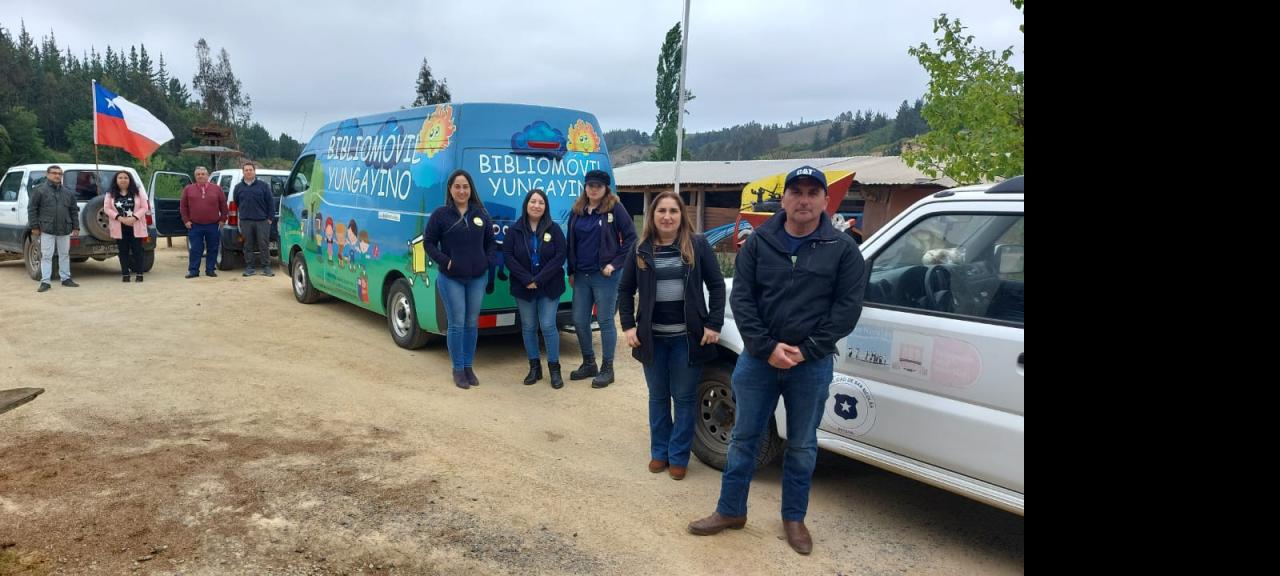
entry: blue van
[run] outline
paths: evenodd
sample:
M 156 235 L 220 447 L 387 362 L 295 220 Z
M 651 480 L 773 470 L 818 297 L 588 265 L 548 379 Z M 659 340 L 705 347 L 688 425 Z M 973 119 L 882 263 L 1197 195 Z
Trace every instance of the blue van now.
M 308 304 L 327 294 L 386 316 L 393 340 L 403 348 L 419 348 L 447 330 L 446 315 L 435 287 L 437 270 L 422 248 L 422 237 L 429 214 L 445 201 L 445 178 L 457 168 L 471 172 L 477 193 L 492 217 L 496 241 L 503 242 L 507 228 L 517 219 L 527 192 L 540 187 L 550 197 L 549 215 L 564 228 L 572 205 L 582 191 L 584 174 L 593 169 L 612 171 L 599 124 L 593 114 L 570 109 L 516 104 L 469 103 L 437 105 L 346 119 L 323 126 L 309 141 L 291 171 L 280 206 L 279 230 L 281 259 L 289 265 L 295 299 Z M 491 261 L 480 323 L 482 333 L 519 332 L 516 304 L 508 289 L 508 279 L 500 250 Z M 571 288 L 561 297 L 560 324 L 571 324 Z

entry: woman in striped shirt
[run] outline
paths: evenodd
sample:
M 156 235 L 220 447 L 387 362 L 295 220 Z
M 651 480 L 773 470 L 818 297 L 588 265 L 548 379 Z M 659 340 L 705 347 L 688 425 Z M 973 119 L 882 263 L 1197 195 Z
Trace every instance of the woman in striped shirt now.
M 675 192 L 665 192 L 658 195 L 649 207 L 645 224 L 634 254 L 624 266 L 619 287 L 618 307 L 625 339 L 633 351 L 633 356 L 642 363 L 649 390 L 649 413 L 651 440 L 651 458 L 648 468 L 653 474 L 667 469 L 674 480 L 683 479 L 687 470 L 698 405 L 697 391 L 702 365 L 717 358 L 716 344 L 723 324 L 726 295 L 724 280 L 711 247 L 703 236 L 694 231 L 684 204 Z M 639 306 L 634 306 L 633 297 L 639 291 Z M 704 298 L 704 285 L 710 301 Z

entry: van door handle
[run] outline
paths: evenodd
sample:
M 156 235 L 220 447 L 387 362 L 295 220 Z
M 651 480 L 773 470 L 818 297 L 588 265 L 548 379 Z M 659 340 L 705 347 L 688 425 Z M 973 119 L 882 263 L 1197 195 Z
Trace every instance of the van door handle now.
M 1025 353 L 1020 353 L 1017 359 L 1017 363 L 1020 368 L 1024 366 L 1024 357 Z

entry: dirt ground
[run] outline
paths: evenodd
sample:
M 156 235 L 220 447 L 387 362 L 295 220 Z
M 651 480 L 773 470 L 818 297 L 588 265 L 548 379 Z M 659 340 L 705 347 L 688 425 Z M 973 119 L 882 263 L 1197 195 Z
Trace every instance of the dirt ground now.
M 224 271 L 218 278 L 185 279 L 186 245 L 178 239 L 158 253 L 155 268 L 143 284 L 121 284 L 116 260 L 72 265 L 80 286 L 37 294 L 20 261 L 0 262 L 0 388 L 31 386 L 47 390 L 39 399 L 0 415 L 0 574 L 931 574 L 995 574 L 1024 572 L 1024 519 L 862 464 L 824 453 L 819 462 L 807 521 L 816 542 L 811 557 L 797 556 L 781 537 L 779 465 L 760 471 L 752 488 L 748 528 L 707 538 L 687 535 L 685 524 L 714 510 L 721 474 L 694 460 L 684 481 L 648 472 L 647 396 L 640 366 L 619 350 L 617 383 L 602 391 L 569 380 L 563 390 L 519 384 L 527 367 L 519 336 L 481 338 L 475 366 L 483 385 L 465 392 L 451 385 L 447 352 L 439 343 L 418 351 L 401 350 L 390 340 L 384 318 L 339 301 L 298 305 L 282 270 L 273 279 Z M 561 341 L 566 374 L 579 360 L 575 338 L 565 333 Z

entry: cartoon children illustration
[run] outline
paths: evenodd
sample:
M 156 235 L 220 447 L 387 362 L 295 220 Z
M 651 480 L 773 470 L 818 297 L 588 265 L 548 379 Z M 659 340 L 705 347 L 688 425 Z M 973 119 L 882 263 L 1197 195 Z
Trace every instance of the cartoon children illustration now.
M 367 230 L 361 230 L 359 233 L 359 246 L 358 250 L 361 261 L 367 261 L 370 257 L 369 251 L 370 247 Z
M 335 233 L 332 217 L 327 217 L 325 223 L 324 234 L 328 260 L 332 262 L 334 258 L 334 249 Z
M 361 268 L 357 281 L 357 294 L 360 301 L 367 304 L 369 302 L 368 277 L 363 268 Z
M 314 216 L 314 225 L 312 230 L 313 234 L 314 244 L 317 254 L 322 253 L 322 247 L 324 242 L 323 229 L 323 218 L 321 213 L 316 212 Z
M 345 232 L 345 247 L 342 252 L 342 260 L 350 267 L 354 267 L 355 263 L 355 258 L 358 252 L 359 232 L 358 226 L 355 220 L 350 219 Z

